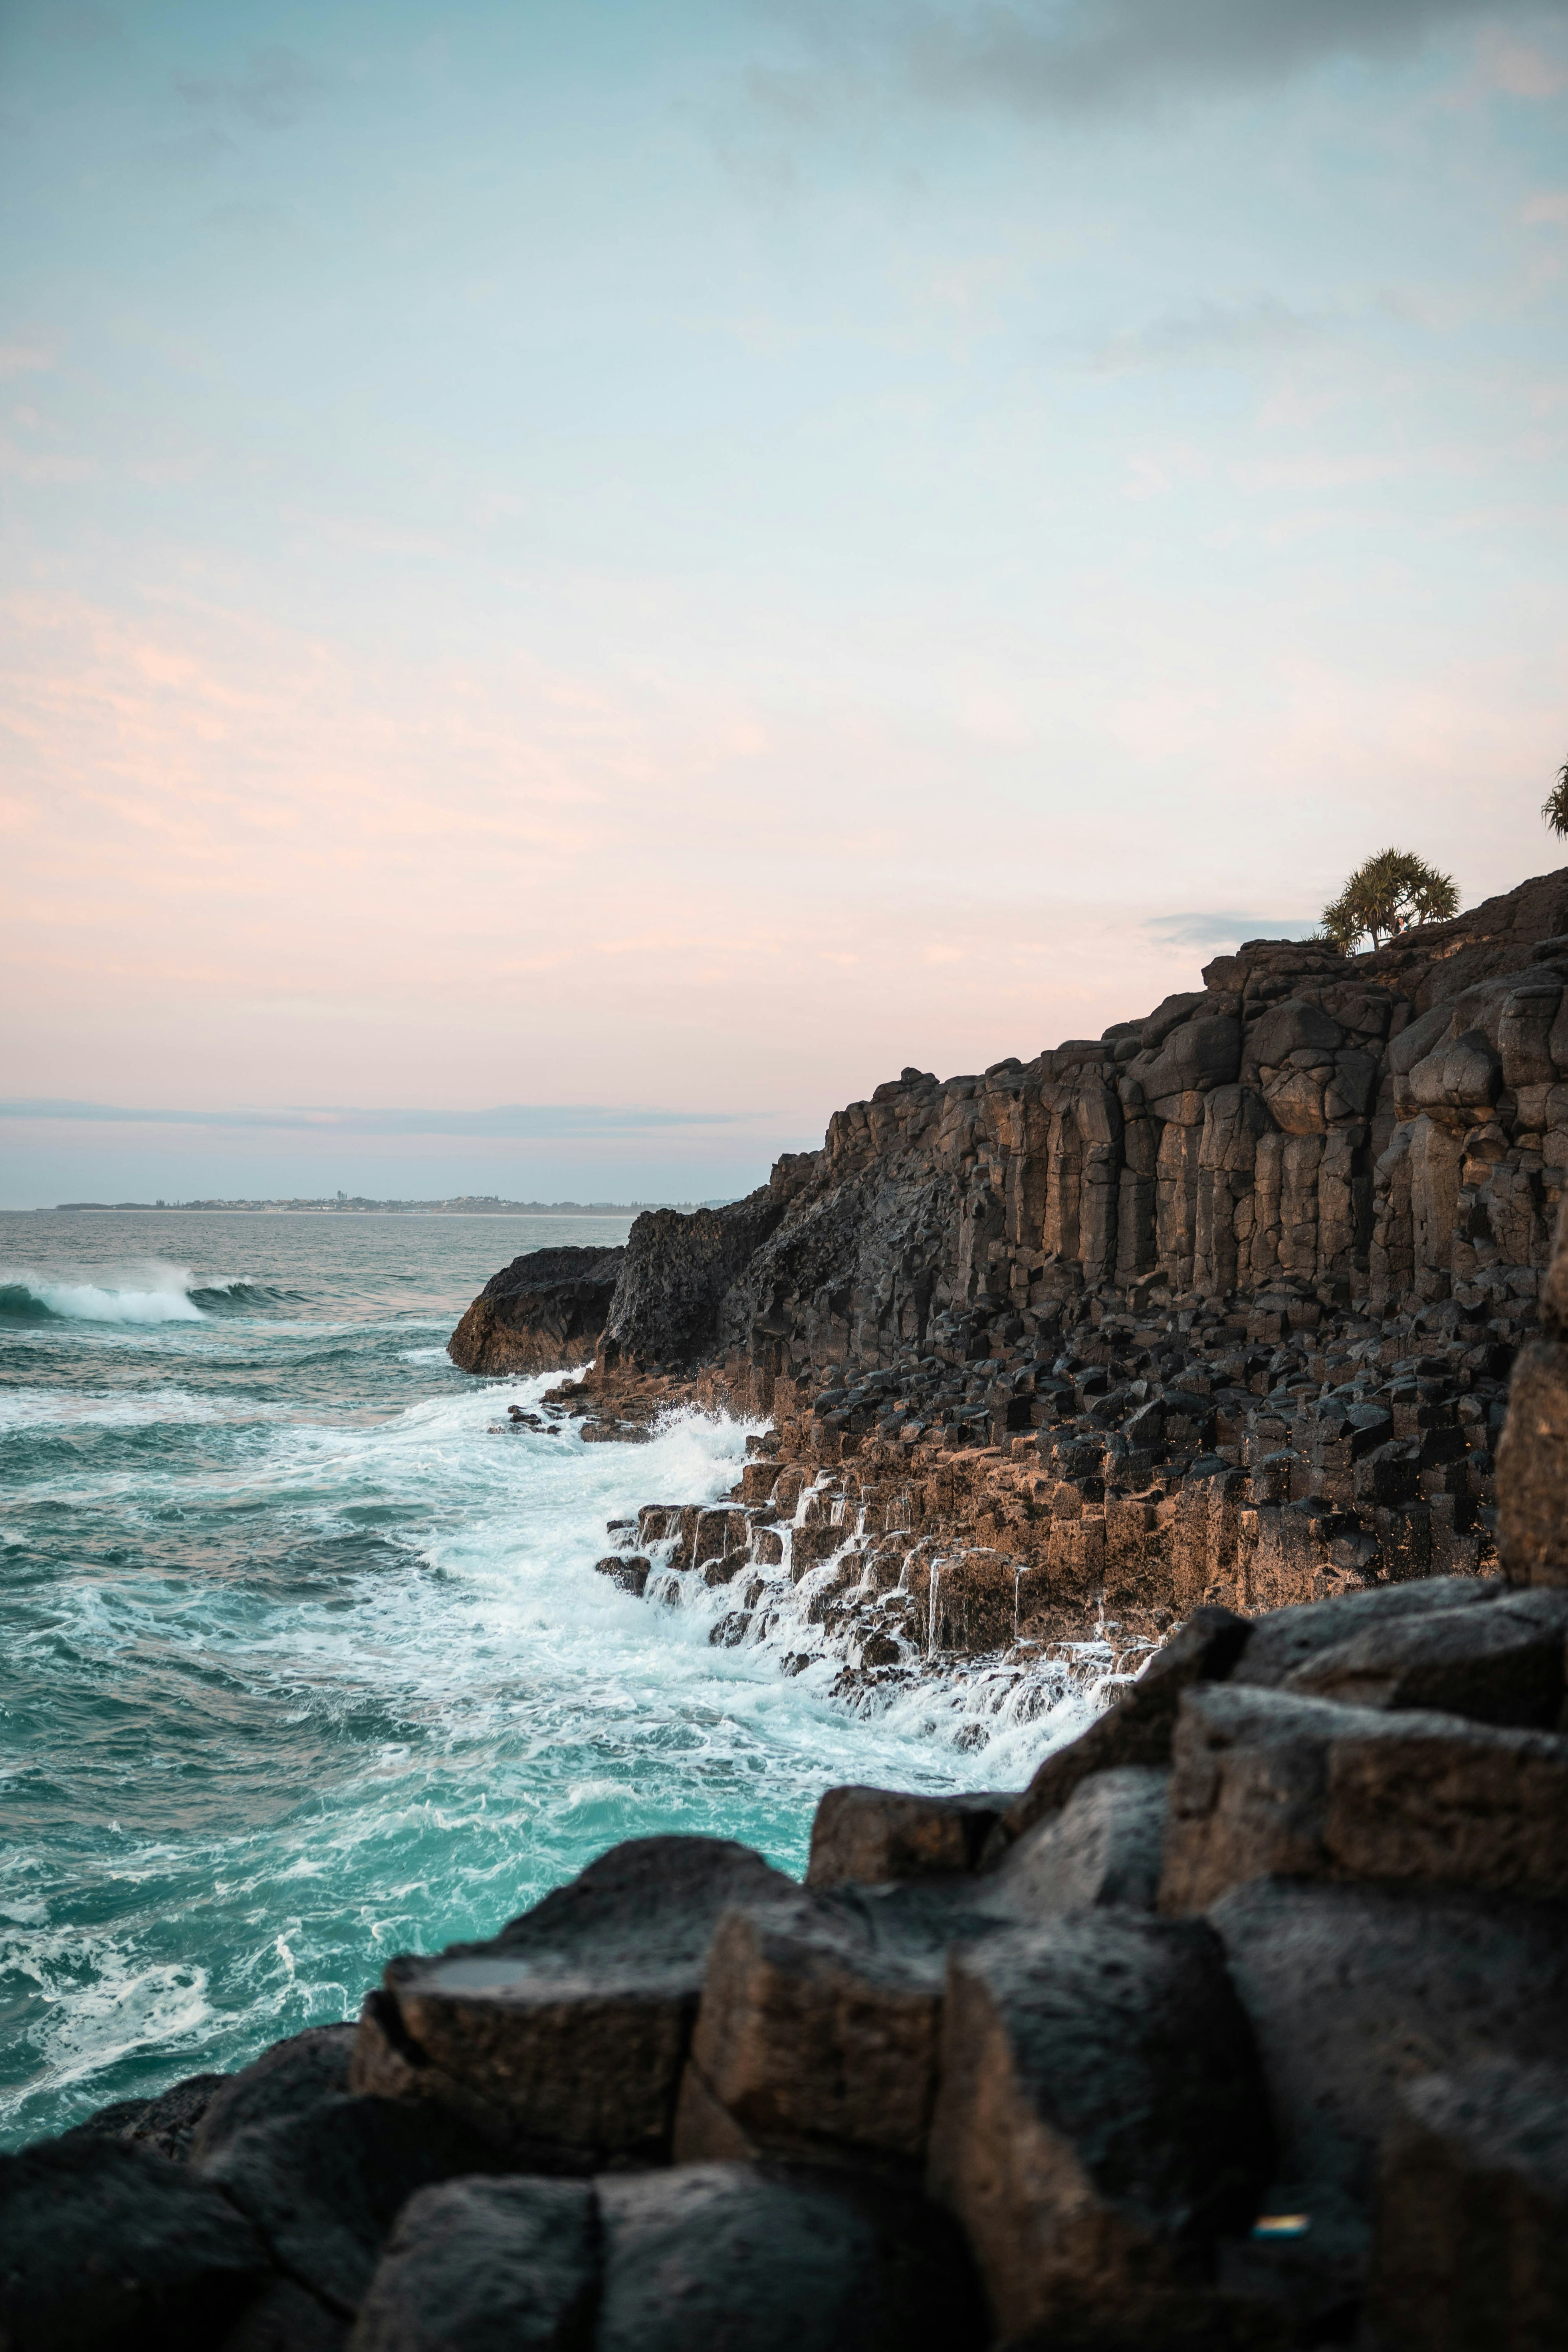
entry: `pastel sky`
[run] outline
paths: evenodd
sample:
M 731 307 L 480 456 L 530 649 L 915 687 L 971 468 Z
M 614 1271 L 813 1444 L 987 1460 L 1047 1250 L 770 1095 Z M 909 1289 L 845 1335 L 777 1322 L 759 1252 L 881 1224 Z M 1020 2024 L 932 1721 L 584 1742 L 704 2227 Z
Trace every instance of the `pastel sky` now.
M 1568 740 L 1568 0 L 1521 9 L 1451 0 L 10 0 L 0 20 L 0 477 L 4 488 L 0 1202 L 282 1190 L 691 1198 L 740 1190 L 900 1066 L 971 1070 L 1142 1012 L 1241 936 L 1305 931 L 1353 863 L 1391 841 L 1452 870 L 1467 904 L 1563 860 L 1537 814 Z

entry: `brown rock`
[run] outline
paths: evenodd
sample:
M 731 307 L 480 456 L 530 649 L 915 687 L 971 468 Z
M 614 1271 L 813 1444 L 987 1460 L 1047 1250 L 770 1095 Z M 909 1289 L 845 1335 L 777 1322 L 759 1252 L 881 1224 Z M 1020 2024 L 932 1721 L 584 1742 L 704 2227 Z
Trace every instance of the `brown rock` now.
M 795 1903 L 727 1913 L 715 1936 L 675 2133 L 677 2161 L 743 2152 L 918 2162 L 924 2154 L 932 2103 L 947 1949 L 957 1939 L 992 1933 L 1006 1922 L 983 1909 L 962 1884 L 914 1885 L 838 1888 L 801 1895 Z
M 1560 2352 L 1568 2312 L 1568 2069 L 1491 2061 L 1452 2074 L 1431 2074 L 1405 2087 L 1381 2155 L 1370 2303 L 1373 2322 L 1389 2352 Z
M 1568 1896 L 1568 1739 L 1539 1731 L 1499 1728 L 1431 1712 L 1382 1713 L 1288 1694 L 1234 1686 L 1190 1689 L 1184 1696 L 1176 1734 L 1160 1907 L 1172 1914 L 1205 1909 L 1234 1886 L 1270 1874 L 1312 1878 L 1363 1878 L 1512 1890 L 1545 1897 Z
M 382 1994 L 367 2003 L 354 2069 L 355 2086 L 433 2097 L 481 2122 L 496 2139 L 548 2169 L 587 2169 L 611 2157 L 657 2160 L 667 2152 L 677 2091 L 714 1928 L 728 1906 L 795 1895 L 797 1888 L 747 1849 L 726 1840 L 670 1837 L 637 1840 L 615 1848 L 486 1944 L 454 1947 L 434 1958 L 405 1957 L 389 1964 Z
M 867 1885 L 973 1872 L 991 1829 L 1015 1799 L 1004 1793 L 942 1795 L 899 1792 L 861 1786 L 847 1786 L 828 1790 L 819 1802 L 813 1824 L 806 1885 L 816 1887 L 854 1882 Z

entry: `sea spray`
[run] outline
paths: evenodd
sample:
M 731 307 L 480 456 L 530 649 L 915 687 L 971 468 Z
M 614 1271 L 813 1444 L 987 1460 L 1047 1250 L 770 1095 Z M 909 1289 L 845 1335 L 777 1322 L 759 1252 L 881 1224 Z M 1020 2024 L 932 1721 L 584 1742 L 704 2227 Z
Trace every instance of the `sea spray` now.
M 673 1416 L 646 1445 L 583 1444 L 574 1430 L 490 1432 L 505 1402 L 538 1408 L 549 1378 L 494 1384 L 457 1373 L 443 1342 L 493 1266 L 543 1240 L 618 1239 L 625 1225 L 520 1219 L 162 1217 L 0 1219 L 0 1259 L 24 1271 L 25 1307 L 0 1322 L 0 1745 L 7 1834 L 0 1854 L 0 2139 L 13 2145 L 192 2071 L 233 2066 L 303 2024 L 351 2015 L 391 1953 L 488 1934 L 616 1839 L 666 1830 L 735 1835 L 798 1871 L 816 1796 L 836 1780 L 946 1788 L 1017 1783 L 1094 1699 L 1059 1666 L 1022 1675 L 984 1661 L 857 1706 L 831 1695 L 835 1669 L 806 1616 L 815 1587 L 791 1582 L 787 1526 L 773 1628 L 731 1647 L 710 1639 L 729 1596 L 681 1570 L 681 1608 L 648 1607 L 595 1573 L 608 1523 L 658 1497 L 719 1501 L 740 1474 L 747 1427 L 694 1413 Z M 58 1312 L 50 1295 L 112 1305 L 114 1313 Z

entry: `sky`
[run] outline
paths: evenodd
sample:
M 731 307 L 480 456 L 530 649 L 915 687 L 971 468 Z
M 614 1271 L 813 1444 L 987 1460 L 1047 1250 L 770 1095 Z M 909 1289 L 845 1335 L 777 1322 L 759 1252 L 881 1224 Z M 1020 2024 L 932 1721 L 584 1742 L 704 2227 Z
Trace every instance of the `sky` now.
M 739 1192 L 901 1066 L 967 1072 L 1142 1013 L 1245 936 L 1305 934 L 1354 864 L 1391 843 L 1452 872 L 1466 905 L 1563 861 L 1538 813 L 1568 748 L 1568 8 L 1446 0 L 8 0 L 0 16 L 0 1202 L 286 1192 L 684 1199 Z

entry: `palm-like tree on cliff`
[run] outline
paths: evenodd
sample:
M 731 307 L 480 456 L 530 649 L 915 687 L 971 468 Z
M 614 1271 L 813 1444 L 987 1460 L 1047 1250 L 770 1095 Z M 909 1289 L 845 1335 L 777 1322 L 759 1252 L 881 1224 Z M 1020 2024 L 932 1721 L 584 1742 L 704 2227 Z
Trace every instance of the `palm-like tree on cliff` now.
M 1411 852 L 1389 848 L 1373 856 L 1350 877 L 1338 897 L 1322 911 L 1322 931 L 1341 950 L 1348 953 L 1361 937 L 1369 936 L 1374 950 L 1382 939 L 1411 925 L 1446 919 L 1459 911 L 1459 895 L 1453 881 Z M 1563 830 L 1568 831 L 1567 805 Z M 1568 803 L 1567 783 L 1562 789 Z
M 1549 827 L 1560 836 L 1568 835 L 1568 761 L 1559 771 L 1555 784 L 1542 808 L 1542 818 Z

